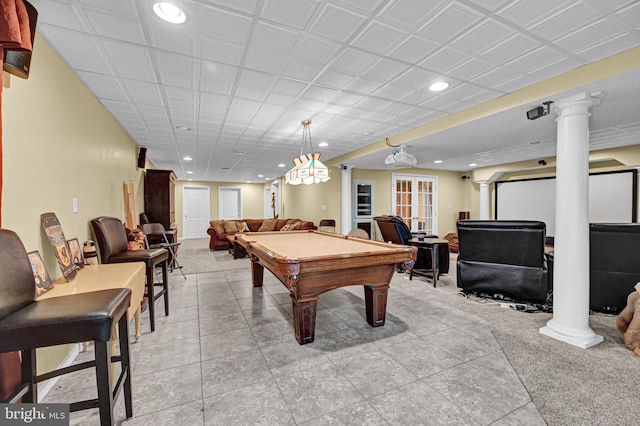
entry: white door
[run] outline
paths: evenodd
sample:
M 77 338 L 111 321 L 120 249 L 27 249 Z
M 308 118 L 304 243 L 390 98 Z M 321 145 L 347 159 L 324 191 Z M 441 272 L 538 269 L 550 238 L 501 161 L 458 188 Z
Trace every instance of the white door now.
M 392 210 L 396 216 L 400 216 L 410 228 L 412 232 L 424 232 L 428 234 L 437 234 L 438 230 L 437 211 L 437 177 L 414 175 L 407 175 L 393 174 L 392 179 Z
M 219 219 L 224 220 L 234 220 L 242 218 L 241 188 L 233 187 L 219 187 L 218 193 L 219 205 Z
M 210 221 L 210 191 L 209 187 L 191 187 L 185 186 L 183 189 L 183 230 L 182 234 L 184 239 L 201 238 L 207 238 L 206 232 Z

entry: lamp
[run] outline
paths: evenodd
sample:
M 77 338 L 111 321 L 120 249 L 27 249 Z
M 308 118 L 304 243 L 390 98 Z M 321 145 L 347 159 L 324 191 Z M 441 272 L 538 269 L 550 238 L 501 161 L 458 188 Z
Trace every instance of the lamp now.
M 317 153 L 307 154 L 303 154 L 307 140 L 310 146 L 310 151 L 313 152 L 313 147 L 311 139 L 310 128 L 311 120 L 307 119 L 300 122 L 303 126 L 303 134 L 301 146 L 300 157 L 293 159 L 294 167 L 289 170 L 285 176 L 285 183 L 295 185 L 321 183 L 326 182 L 330 179 L 328 167 L 320 161 L 321 154 Z

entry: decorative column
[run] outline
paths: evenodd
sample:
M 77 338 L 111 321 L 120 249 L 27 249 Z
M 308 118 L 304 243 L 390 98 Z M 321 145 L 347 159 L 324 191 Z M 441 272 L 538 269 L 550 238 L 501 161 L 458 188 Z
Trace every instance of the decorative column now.
M 352 165 L 345 165 L 340 165 L 341 173 L 341 209 L 340 226 L 342 235 L 347 235 L 352 228 L 352 181 L 351 170 L 355 167 Z
M 585 93 L 555 102 L 553 109 L 557 114 L 557 135 L 556 198 L 554 252 L 553 316 L 545 327 L 540 328 L 540 333 L 584 349 L 597 345 L 603 341 L 603 337 L 594 333 L 589 326 L 589 216 L 588 193 L 589 159 L 589 107 L 599 104 L 599 100 Z
M 489 189 L 490 181 L 478 181 L 480 189 L 480 201 L 479 220 L 490 220 L 490 193 Z

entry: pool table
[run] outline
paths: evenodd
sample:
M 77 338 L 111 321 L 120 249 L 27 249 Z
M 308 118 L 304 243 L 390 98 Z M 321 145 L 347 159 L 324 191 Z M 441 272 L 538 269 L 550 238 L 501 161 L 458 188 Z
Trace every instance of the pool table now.
M 295 331 L 295 337 L 300 345 L 314 341 L 316 311 L 317 303 L 320 294 L 333 289 L 351 285 L 363 285 L 364 289 L 367 322 L 373 327 L 384 326 L 385 320 L 388 287 L 397 264 L 406 264 L 408 268 L 412 266 L 416 258 L 417 247 L 397 245 L 311 230 L 303 231 L 271 232 L 259 232 L 237 234 L 237 241 L 247 252 L 252 262 L 252 283 L 254 287 L 262 287 L 264 267 L 274 274 L 289 290 L 292 301 Z

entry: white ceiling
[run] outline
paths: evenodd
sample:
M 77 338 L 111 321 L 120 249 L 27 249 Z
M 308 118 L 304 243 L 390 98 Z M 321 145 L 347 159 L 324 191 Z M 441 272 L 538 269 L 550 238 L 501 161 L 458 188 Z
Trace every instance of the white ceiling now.
M 140 146 L 148 148 L 147 156 L 160 168 L 175 170 L 179 178 L 209 181 L 252 182 L 282 176 L 300 153 L 303 119 L 312 118 L 311 131 L 314 146 L 328 165 L 331 159 L 599 60 L 640 45 L 640 1 L 606 0 L 174 0 L 185 9 L 189 20 L 183 25 L 166 24 L 152 13 L 153 0 L 29 0 L 39 11 L 38 30 Z M 529 104 L 406 143 L 421 167 L 468 172 L 470 162 L 483 166 L 555 155 L 555 125 L 550 116 L 529 122 L 524 112 L 537 104 Z M 557 95 L 552 101 L 577 91 L 604 92 L 602 103 L 591 111 L 591 150 L 640 143 L 640 70 L 636 70 Z M 385 168 L 384 159 L 392 147 L 348 161 L 362 168 Z M 450 89 L 439 93 L 428 92 L 427 87 L 440 78 L 450 82 Z M 318 149 L 318 142 L 327 142 L 330 146 Z

